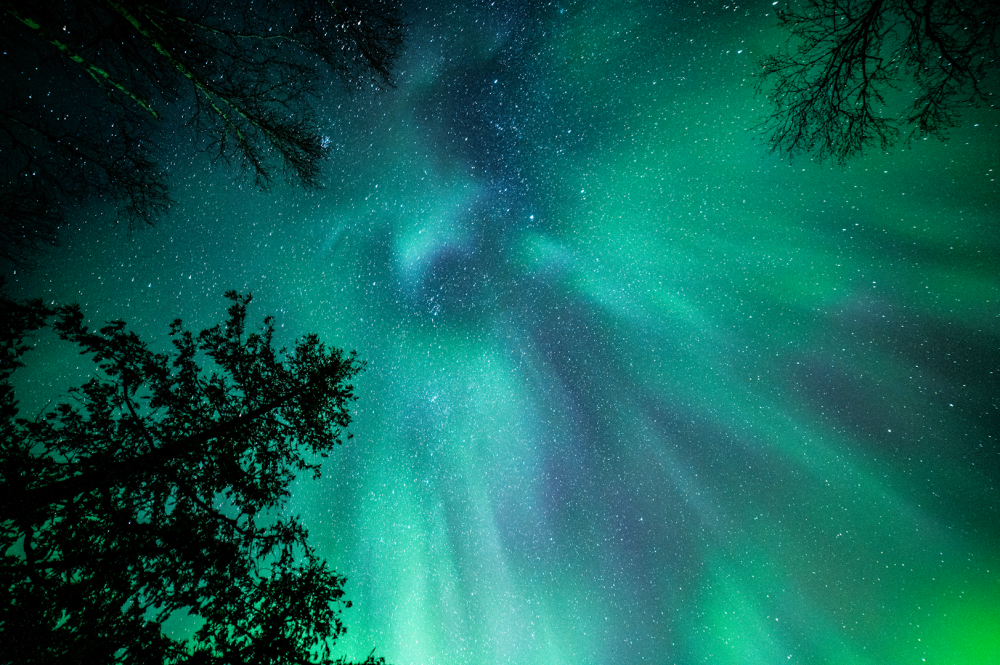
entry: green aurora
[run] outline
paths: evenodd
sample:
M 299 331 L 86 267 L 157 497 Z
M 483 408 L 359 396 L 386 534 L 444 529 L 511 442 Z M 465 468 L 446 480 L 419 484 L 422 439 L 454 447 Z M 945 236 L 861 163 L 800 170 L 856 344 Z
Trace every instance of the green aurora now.
M 702 663 L 743 665 L 924 663 L 982 665 L 1000 662 L 1000 509 L 997 435 L 1000 430 L 1000 119 L 995 110 L 969 110 L 947 142 L 924 140 L 838 166 L 772 156 L 751 129 L 768 110 L 751 77 L 759 59 L 785 42 L 770 3 L 726 4 L 719 2 L 464 3 L 409 9 L 410 31 L 395 90 L 352 96 L 330 92 L 329 135 L 336 148 L 323 191 L 309 194 L 284 185 L 263 194 L 204 164 L 176 164 L 178 206 L 159 226 L 127 235 L 97 210 L 32 272 L 9 277 L 16 296 L 80 303 L 95 322 L 123 318 L 147 339 L 164 340 L 169 321 L 180 315 L 193 328 L 219 321 L 229 287 L 254 293 L 256 316 L 274 312 L 288 339 L 309 331 L 366 359 L 351 441 L 329 461 L 322 481 L 301 483 L 292 501 L 322 552 L 349 577 L 346 652 L 362 658 L 374 647 L 392 663 Z M 42 340 L 18 379 L 40 407 L 88 371 L 51 340 Z

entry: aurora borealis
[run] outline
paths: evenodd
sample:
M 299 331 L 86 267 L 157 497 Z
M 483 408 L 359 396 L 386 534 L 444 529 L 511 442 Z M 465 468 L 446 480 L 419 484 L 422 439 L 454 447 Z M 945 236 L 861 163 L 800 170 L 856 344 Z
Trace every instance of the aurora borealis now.
M 254 293 L 254 317 L 273 313 L 289 341 L 309 331 L 366 359 L 350 441 L 329 460 L 322 481 L 300 483 L 290 510 L 301 513 L 319 550 L 349 578 L 344 653 L 361 659 L 373 649 L 392 663 L 935 664 L 1000 663 L 1000 402 L 1000 115 L 989 109 L 967 111 L 947 142 L 921 140 L 839 166 L 771 155 L 752 130 L 768 106 L 754 91 L 755 63 L 785 40 L 770 3 L 719 2 L 445 3 L 408 7 L 409 32 L 393 90 L 347 95 L 334 82 L 325 104 L 333 155 L 321 192 L 281 185 L 261 193 L 220 167 L 179 161 L 172 165 L 177 206 L 157 227 L 128 234 L 97 208 L 32 270 L 8 276 L 13 295 L 80 304 L 95 323 L 122 317 L 148 341 L 164 340 L 170 320 L 181 316 L 193 329 L 221 321 L 227 288 Z M 58 345 L 42 340 L 18 381 L 41 405 L 80 379 Z

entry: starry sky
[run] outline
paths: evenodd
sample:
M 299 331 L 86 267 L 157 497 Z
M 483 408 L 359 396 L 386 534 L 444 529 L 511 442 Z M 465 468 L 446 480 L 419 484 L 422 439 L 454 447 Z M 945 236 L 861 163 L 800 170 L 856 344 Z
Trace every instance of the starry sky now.
M 396 89 L 348 94 L 334 82 L 322 108 L 333 152 L 322 191 L 309 192 L 281 183 L 264 193 L 200 158 L 178 157 L 170 165 L 177 205 L 156 227 L 127 233 L 103 208 L 87 210 L 35 270 L 8 274 L 13 295 L 80 304 L 95 323 L 122 317 L 147 339 L 165 343 L 168 322 L 178 316 L 196 330 L 222 320 L 227 288 L 254 293 L 256 317 L 274 313 L 287 344 L 308 331 L 365 359 L 351 440 L 328 461 L 322 481 L 297 484 L 290 510 L 302 514 L 318 551 L 349 577 L 344 654 L 362 659 L 373 649 L 396 665 L 445 663 L 986 664 L 1000 662 L 1000 463 L 1000 217 L 1000 116 L 988 110 L 967 111 L 948 141 L 922 140 L 840 166 L 771 155 L 752 129 L 768 110 L 751 77 L 758 61 L 786 41 L 769 3 L 600 1 L 535 4 L 496 1 L 409 5 L 408 43 L 396 69 Z M 41 340 L 21 381 L 27 407 L 79 382 L 90 369 L 52 341 Z

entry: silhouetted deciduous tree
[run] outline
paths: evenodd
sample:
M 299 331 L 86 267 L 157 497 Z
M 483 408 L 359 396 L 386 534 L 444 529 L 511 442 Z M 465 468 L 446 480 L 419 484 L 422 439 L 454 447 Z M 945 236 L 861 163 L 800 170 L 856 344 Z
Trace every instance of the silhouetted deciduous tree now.
M 1000 52 L 1000 3 L 993 0 L 801 0 L 778 10 L 779 21 L 791 31 L 790 49 L 764 59 L 757 89 L 769 96 L 775 111 L 760 126 L 773 150 L 786 154 L 811 153 L 843 162 L 873 146 L 885 150 L 897 140 L 902 129 L 911 128 L 909 135 L 942 135 L 955 124 L 961 108 L 973 105 L 994 105 Z M 908 109 L 896 115 L 885 101 L 889 89 L 900 89 L 900 96 L 913 98 Z
M 342 632 L 343 582 L 310 548 L 302 524 L 283 512 L 293 478 L 301 471 L 319 477 L 319 460 L 339 444 L 350 419 L 347 406 L 354 396 L 350 380 L 362 367 L 353 354 L 327 348 L 314 336 L 307 336 L 289 353 L 274 348 L 272 318 L 254 333 L 246 330 L 246 310 L 251 298 L 231 292 L 228 322 L 194 335 L 176 321 L 171 325 L 172 353 L 155 353 L 119 320 L 92 332 L 76 306 L 51 309 L 39 302 L 3 304 L 5 314 L 0 332 L 0 531 L 4 555 L 0 578 L 0 661 L 15 663 L 330 663 L 333 643 Z M 93 358 L 95 376 L 37 419 L 20 419 L 9 379 L 27 351 L 26 335 L 46 326 Z M 171 617 L 184 616 L 201 625 L 188 640 L 171 636 L 162 626 Z M 383 661 L 369 655 L 369 665 Z
M 402 20 L 395 0 L 258 0 L 250 3 L 233 0 L 52 0 L 6 0 L 0 3 L 0 85 L 0 256 L 25 264 L 39 244 L 52 243 L 70 207 L 90 198 L 114 202 L 128 222 L 152 222 L 171 202 L 161 159 L 176 147 L 176 129 L 187 123 L 195 132 L 195 149 L 208 150 L 220 160 L 241 164 L 259 186 L 267 186 L 281 171 L 307 186 L 315 185 L 327 144 L 310 105 L 331 83 L 331 72 L 347 84 L 390 83 L 390 69 L 402 45 Z

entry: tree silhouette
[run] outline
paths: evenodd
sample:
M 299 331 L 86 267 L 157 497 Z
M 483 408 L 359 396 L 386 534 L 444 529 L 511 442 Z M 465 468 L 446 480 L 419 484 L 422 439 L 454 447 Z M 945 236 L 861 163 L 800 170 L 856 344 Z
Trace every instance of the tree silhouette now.
M 820 159 L 833 158 L 842 163 L 874 146 L 884 151 L 894 144 L 903 128 L 911 128 L 908 137 L 933 135 L 941 137 L 957 123 L 961 108 L 985 104 L 992 107 L 1000 53 L 1000 4 L 994 0 L 804 0 L 793 7 L 778 10 L 779 21 L 792 33 L 791 50 L 765 58 L 758 80 L 758 91 L 767 94 L 775 109 L 759 126 L 772 149 L 784 154 L 815 153 Z M 893 89 L 913 99 L 909 108 L 893 118 L 888 96 Z
M 245 330 L 249 297 L 230 292 L 227 322 L 194 335 L 175 320 L 170 329 L 172 352 L 155 353 L 119 320 L 93 332 L 85 326 L 79 307 L 48 308 L 39 301 L 24 303 L 5 301 L 0 354 L 0 531 L 4 553 L 0 582 L 6 601 L 0 605 L 0 640 L 4 662 L 199 663 L 330 663 L 333 643 L 342 632 L 343 582 L 310 548 L 304 526 L 284 512 L 290 485 L 300 471 L 319 477 L 319 463 L 340 441 L 350 421 L 347 405 L 354 398 L 350 380 L 362 367 L 353 354 L 327 348 L 313 335 L 300 340 L 291 353 L 274 349 L 274 324 L 270 316 L 256 333 Z M 10 378 L 28 349 L 27 335 L 46 327 L 77 346 L 95 362 L 95 376 L 33 421 L 19 417 Z M 175 637 L 163 626 L 171 618 L 184 617 L 198 627 L 189 638 Z M 384 662 L 370 654 L 367 664 Z
M 348 85 L 391 84 L 390 69 L 402 45 L 402 22 L 396 0 L 261 0 L 256 2 L 152 0 L 66 0 L 40 3 L 33 0 L 4 0 L 0 5 L 0 82 L 5 88 L 0 100 L 0 256 L 25 265 L 39 245 L 52 244 L 70 209 L 86 199 L 113 202 L 128 223 L 152 223 L 170 204 L 166 167 L 184 124 L 193 130 L 193 149 L 208 151 L 218 160 L 244 168 L 260 188 L 282 173 L 308 187 L 315 186 L 328 145 L 311 106 L 330 85 L 331 73 Z

